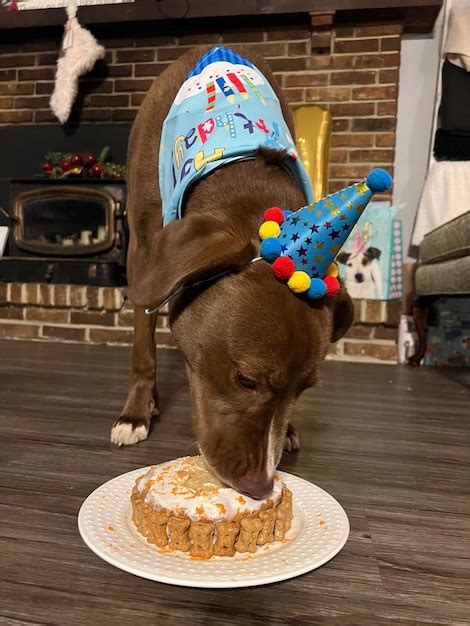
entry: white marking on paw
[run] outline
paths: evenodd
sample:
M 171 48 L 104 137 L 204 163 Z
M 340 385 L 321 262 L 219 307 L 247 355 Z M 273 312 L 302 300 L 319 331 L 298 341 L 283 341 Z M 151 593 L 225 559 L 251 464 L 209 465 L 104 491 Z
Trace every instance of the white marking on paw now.
M 142 425 L 133 428 L 131 423 L 122 423 L 118 422 L 112 427 L 111 434 L 111 442 L 118 446 L 127 445 L 132 445 L 144 440 L 148 437 L 149 430 L 146 426 Z

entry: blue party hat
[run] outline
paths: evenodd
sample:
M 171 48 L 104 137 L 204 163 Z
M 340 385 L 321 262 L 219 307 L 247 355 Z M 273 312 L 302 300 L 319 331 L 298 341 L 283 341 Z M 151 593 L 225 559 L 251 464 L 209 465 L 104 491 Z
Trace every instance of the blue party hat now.
M 259 233 L 262 240 L 260 252 L 261 258 L 273 263 L 273 273 L 281 280 L 286 280 L 289 287 L 296 293 L 305 293 L 308 297 L 315 299 L 327 295 L 335 295 L 340 289 L 337 266 L 332 262 L 344 244 L 374 193 L 383 193 L 392 187 L 392 178 L 385 170 L 378 168 L 373 170 L 364 181 L 355 184 L 299 209 L 294 213 L 274 207 L 266 211 Z

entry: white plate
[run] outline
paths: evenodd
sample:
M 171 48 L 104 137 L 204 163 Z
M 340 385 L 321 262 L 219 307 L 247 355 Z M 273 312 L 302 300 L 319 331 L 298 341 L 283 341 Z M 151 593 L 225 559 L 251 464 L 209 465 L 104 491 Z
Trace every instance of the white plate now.
M 134 575 L 165 583 L 191 587 L 216 588 L 231 588 L 261 585 L 288 579 L 318 568 L 336 555 L 346 543 L 349 533 L 349 522 L 345 511 L 335 499 L 319 487 L 291 474 L 280 472 L 285 483 L 293 493 L 294 514 L 292 527 L 283 542 L 276 542 L 262 547 L 254 554 L 236 554 L 233 558 L 214 557 L 206 561 L 197 560 L 182 552 L 171 552 L 148 543 L 137 531 L 131 519 L 130 495 L 136 478 L 145 473 L 148 468 L 141 468 L 127 473 L 110 480 L 90 494 L 81 507 L 78 517 L 78 525 L 81 536 L 90 549 L 107 562 Z

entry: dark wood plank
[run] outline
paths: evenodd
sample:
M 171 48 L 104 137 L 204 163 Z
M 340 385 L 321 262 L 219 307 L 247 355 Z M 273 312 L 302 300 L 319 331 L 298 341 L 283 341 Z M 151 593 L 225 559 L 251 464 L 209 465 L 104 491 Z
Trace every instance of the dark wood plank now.
M 311 12 L 337 12 L 336 19 L 339 24 L 342 20 L 342 12 L 346 20 L 351 21 L 351 14 L 358 11 L 360 15 L 359 23 L 364 24 L 371 22 L 387 23 L 398 20 L 403 22 L 405 28 L 419 32 L 429 32 L 432 28 L 444 0 L 395 0 L 391 3 L 384 0 L 264 0 L 232 0 L 228 3 L 217 0 L 200 0 L 187 3 L 173 0 L 139 0 L 135 2 L 119 5 L 84 6 L 79 9 L 78 16 L 83 23 L 90 24 L 153 21 L 157 23 L 162 21 L 185 22 L 189 20 L 211 20 L 225 18 L 232 20 L 249 16 L 253 18 L 300 14 L 307 15 Z M 65 11 L 61 8 L 21 11 L 0 10 L 0 29 L 48 27 L 62 25 L 65 18 Z
M 177 351 L 163 350 L 159 352 L 159 375 L 163 414 L 149 440 L 131 448 L 116 449 L 109 444 L 109 430 L 125 399 L 130 354 L 127 348 L 2 341 L 0 345 L 0 620 L 1 624 L 134 625 L 149 624 L 302 624 L 327 623 L 360 624 L 469 624 L 470 553 L 469 549 L 470 509 L 468 498 L 470 374 L 466 371 L 328 362 L 324 364 L 322 384 L 302 396 L 295 410 L 295 423 L 301 435 L 301 452 L 283 458 L 281 467 L 318 484 L 341 501 L 351 520 L 351 536 L 343 551 L 331 563 L 299 578 L 266 587 L 234 590 L 180 589 L 131 576 L 101 561 L 82 543 L 75 520 L 82 501 L 96 487 L 117 474 L 195 451 L 190 422 L 190 399 L 182 359 Z

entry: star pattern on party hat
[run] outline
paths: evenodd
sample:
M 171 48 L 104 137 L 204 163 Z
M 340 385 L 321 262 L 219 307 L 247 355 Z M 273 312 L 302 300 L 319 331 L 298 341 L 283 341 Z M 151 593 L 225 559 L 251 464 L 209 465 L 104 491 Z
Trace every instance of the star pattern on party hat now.
M 299 209 L 294 213 L 275 207 L 267 210 L 264 215 L 264 223 L 260 226 L 259 234 L 262 241 L 260 253 L 262 258 L 273 263 L 273 272 L 278 279 L 285 280 L 292 291 L 296 293 L 305 293 L 308 297 L 315 299 L 328 295 L 334 295 L 339 292 L 338 269 L 333 260 L 344 244 L 374 193 L 386 192 L 392 185 L 392 178 L 385 170 L 378 168 L 371 171 L 366 179 L 349 187 Z

